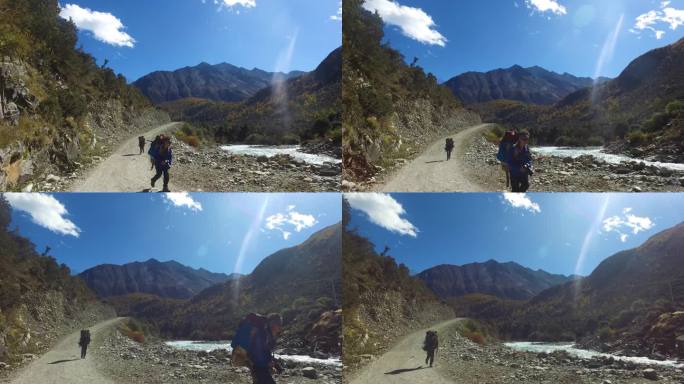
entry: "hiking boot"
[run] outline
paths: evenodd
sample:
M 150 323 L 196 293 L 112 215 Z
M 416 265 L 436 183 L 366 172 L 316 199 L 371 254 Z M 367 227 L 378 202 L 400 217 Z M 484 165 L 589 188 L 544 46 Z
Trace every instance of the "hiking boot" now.
M 156 181 L 153 177 L 151 180 L 151 187 L 153 188 L 155 187 L 155 183 Z
M 164 187 L 162 191 L 163 192 L 172 192 L 167 188 L 169 187 Z

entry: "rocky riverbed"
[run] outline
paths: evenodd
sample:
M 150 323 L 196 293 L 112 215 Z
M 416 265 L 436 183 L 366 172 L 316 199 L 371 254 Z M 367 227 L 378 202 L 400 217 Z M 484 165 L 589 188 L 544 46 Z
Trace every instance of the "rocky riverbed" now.
M 650 166 L 638 161 L 622 162 L 618 164 L 613 164 L 597 159 L 589 155 L 574 158 L 549 156 L 545 157 L 535 157 L 534 163 L 535 173 L 531 178 L 530 192 L 679 192 L 684 191 L 684 172 Z M 469 177 L 482 185 L 489 186 L 492 191 L 505 190 L 505 176 L 498 162 L 495 158 L 497 147 L 483 138 L 477 138 L 464 156 L 464 163 L 473 165 L 468 171 Z
M 246 367 L 233 367 L 227 350 L 219 349 L 210 352 L 181 350 L 173 348 L 161 342 L 155 341 L 140 344 L 128 338 L 116 329 L 104 334 L 101 340 L 96 340 L 98 369 L 115 379 L 122 382 L 158 384 L 156 383 L 225 383 L 246 384 L 251 383 L 251 377 Z M 286 384 L 311 383 L 332 384 L 341 382 L 341 367 L 330 365 L 308 363 L 304 364 L 284 361 L 284 373 L 274 376 L 276 382 Z
M 611 384 L 626 383 L 680 383 L 684 382 L 684 369 L 657 365 L 639 365 L 610 358 L 580 359 L 560 350 L 552 353 L 533 353 L 516 351 L 500 344 L 495 344 L 483 346 L 472 342 L 459 334 L 457 330 L 453 329 L 440 336 L 440 348 L 437 353 L 435 366 L 445 377 L 456 378 L 459 383 L 473 383 L 509 384 L 532 383 L 566 384 L 587 383 Z

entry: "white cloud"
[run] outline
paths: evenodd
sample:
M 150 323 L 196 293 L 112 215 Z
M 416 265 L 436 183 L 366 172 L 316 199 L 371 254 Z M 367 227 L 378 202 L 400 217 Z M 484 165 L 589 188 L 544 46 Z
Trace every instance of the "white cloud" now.
M 399 27 L 404 35 L 425 44 L 432 45 L 445 46 L 448 40 L 435 29 L 436 25 L 431 16 L 419 8 L 415 8 L 401 5 L 395 1 L 387 0 L 366 0 L 363 5 L 365 9 L 371 12 L 377 12 L 385 23 Z
M 684 10 L 670 7 L 670 1 L 663 1 L 660 5 L 660 10 L 651 10 L 636 17 L 634 26 L 629 31 L 636 34 L 641 34 L 642 31 L 649 30 L 655 34 L 656 39 L 660 39 L 664 36 L 666 32 L 660 28 L 665 26 L 661 24 L 669 25 L 669 28 L 674 31 L 680 26 L 684 24 Z
M 524 0 L 527 8 L 535 10 L 542 13 L 550 12 L 557 15 L 563 15 L 567 14 L 567 9 L 556 0 Z
M 135 39 L 122 30 L 125 28 L 121 20 L 110 13 L 94 11 L 87 8 L 82 8 L 75 4 L 66 4 L 60 11 L 60 16 L 64 19 L 71 20 L 79 29 L 91 32 L 96 39 L 105 43 L 116 46 L 134 47 Z
M 241 7 L 246 8 L 252 8 L 256 7 L 256 0 L 214 0 L 214 4 L 219 6 L 218 11 L 222 10 L 223 8 L 227 8 L 231 10 Z M 239 16 L 240 12 L 239 8 L 235 11 Z
M 388 194 L 374 193 L 346 193 L 344 196 L 352 208 L 359 210 L 367 214 L 370 221 L 375 224 L 392 232 L 413 237 L 417 237 L 418 229 L 409 221 L 402 217 L 406 212 L 401 204 Z
M 285 240 L 287 241 L 292 233 L 291 230 L 298 232 L 300 232 L 304 229 L 312 227 L 318 223 L 316 219 L 313 215 L 300 213 L 294 209 L 297 208 L 293 205 L 288 205 L 286 213 L 277 213 L 266 218 L 266 228 L 270 230 L 276 230 L 281 232 Z M 291 227 L 287 231 L 285 227 Z
M 79 237 L 81 230 L 70 220 L 65 217 L 68 213 L 64 205 L 51 195 L 40 193 L 5 193 L 4 195 L 7 200 L 14 209 L 28 213 L 34 223 L 58 234 Z
M 503 193 L 503 197 L 506 202 L 515 208 L 521 208 L 529 211 L 535 213 L 541 213 L 540 205 L 532 201 L 526 194 L 522 193 Z
M 193 211 L 202 211 L 202 204 L 196 201 L 186 192 L 181 192 L 177 193 L 165 193 L 164 197 L 166 201 L 177 207 L 186 207 Z
M 330 19 L 334 21 L 342 21 L 342 3 L 340 0 L 339 5 L 339 6 L 336 14 L 330 16 Z
M 629 236 L 628 232 L 635 234 L 652 229 L 656 224 L 648 217 L 642 217 L 629 213 L 633 210 L 630 208 L 626 208 L 621 212 L 623 212 L 622 216 L 615 215 L 604 219 L 602 223 L 602 228 L 604 232 L 614 232 L 618 234 L 621 241 L 626 242 Z

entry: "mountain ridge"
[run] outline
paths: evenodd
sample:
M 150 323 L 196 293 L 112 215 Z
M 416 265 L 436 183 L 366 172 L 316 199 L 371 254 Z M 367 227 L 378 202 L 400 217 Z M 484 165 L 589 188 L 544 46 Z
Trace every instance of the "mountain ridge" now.
M 503 299 L 524 300 L 531 298 L 549 287 L 571 281 L 574 277 L 549 273 L 541 269 L 535 270 L 523 266 L 513 261 L 501 262 L 491 259 L 484 262 L 475 262 L 461 265 L 445 264 L 434 266 L 415 275 L 425 282 L 428 287 L 442 299 L 474 293 L 489 294 Z
M 523 67 L 517 64 L 507 68 L 498 68 L 487 72 L 469 71 L 453 77 L 444 83 L 454 94 L 466 104 L 477 104 L 502 99 L 512 100 L 542 105 L 548 105 L 556 103 L 566 96 L 581 89 L 592 86 L 596 82 L 604 82 L 606 78 L 593 79 L 588 77 L 578 77 L 566 72 L 561 74 L 536 65 L 531 67 Z

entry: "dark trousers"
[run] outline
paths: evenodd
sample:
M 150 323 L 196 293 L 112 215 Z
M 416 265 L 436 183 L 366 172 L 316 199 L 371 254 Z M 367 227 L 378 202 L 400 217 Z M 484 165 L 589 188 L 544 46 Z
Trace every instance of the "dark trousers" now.
M 157 180 L 163 175 L 163 189 L 164 191 L 168 190 L 168 185 L 170 177 L 169 174 L 169 167 L 164 164 L 161 164 L 155 163 L 156 174 L 155 175 L 151 180 L 153 188 Z
M 252 367 L 251 371 L 253 382 L 253 384 L 276 384 L 274 380 L 271 375 L 271 371 L 270 367 Z
M 81 359 L 83 359 L 87 356 L 86 355 L 88 345 L 86 344 L 85 344 L 81 346 Z
M 431 368 L 433 366 L 435 351 L 434 349 L 430 349 L 428 350 L 427 351 L 426 364 L 430 364 L 429 365 Z
M 517 175 L 515 176 L 511 175 L 511 184 L 512 192 L 518 192 L 522 193 L 527 191 L 529 188 L 529 176 L 527 175 Z
M 144 150 L 144 144 L 140 145 L 139 146 L 140 151 L 139 154 L 143 154 Z
M 452 150 L 446 150 L 447 154 L 447 161 L 449 161 L 451 156 Z

